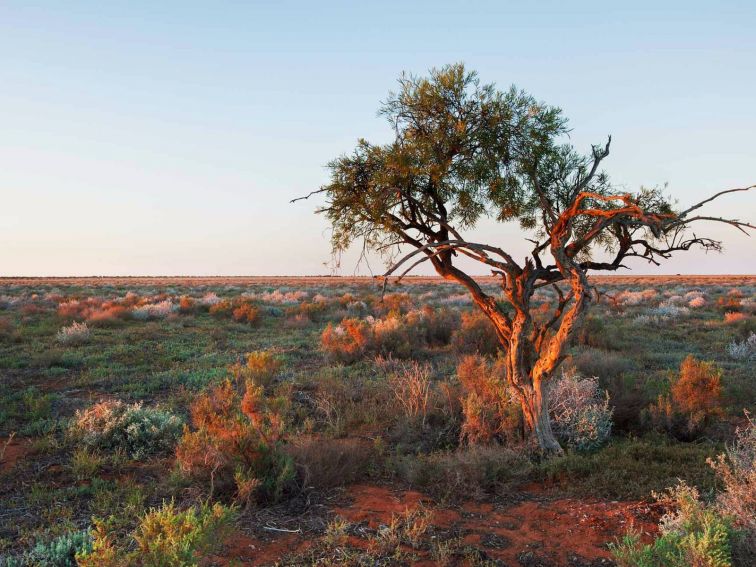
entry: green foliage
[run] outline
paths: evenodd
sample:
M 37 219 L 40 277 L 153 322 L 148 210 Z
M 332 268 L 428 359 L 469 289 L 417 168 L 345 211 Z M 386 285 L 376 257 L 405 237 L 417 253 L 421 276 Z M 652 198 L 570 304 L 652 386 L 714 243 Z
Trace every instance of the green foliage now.
M 222 536 L 232 523 L 235 515 L 234 511 L 217 503 L 211 506 L 206 504 L 184 510 L 177 510 L 173 502 L 148 512 L 142 519 L 134 535 L 139 551 L 140 558 L 145 566 L 156 567 L 180 567 L 197 565 L 195 553 L 207 551 L 222 540 Z
M 215 548 L 223 539 L 233 523 L 236 514 L 234 510 L 216 503 L 212 505 L 205 504 L 180 511 L 172 501 L 149 511 L 142 517 L 138 526 L 131 536 L 137 551 L 124 551 L 127 546 L 121 547 L 114 544 L 107 522 L 96 522 L 93 542 L 91 547 L 75 556 L 81 567 L 125 567 L 129 566 L 150 567 L 190 567 L 198 565 L 200 557 Z
M 191 407 L 193 430 L 187 427 L 176 449 L 177 461 L 181 470 L 191 477 L 208 481 L 210 496 L 217 490 L 225 498 L 234 490 L 239 501 L 248 502 L 250 498 L 250 486 L 254 486 L 254 493 L 257 501 L 279 501 L 295 475 L 292 459 L 282 451 L 286 429 L 284 417 L 288 399 L 268 396 L 262 387 L 247 379 L 241 393 L 230 379 L 220 385 L 197 397 Z
M 85 530 L 61 535 L 55 539 L 45 542 L 38 542 L 31 552 L 24 559 L 24 563 L 38 567 L 76 567 L 77 564 L 75 559 L 76 553 L 85 553 L 91 550 L 92 544 L 92 538 L 90 532 Z
M 614 439 L 605 447 L 593 453 L 570 453 L 540 464 L 539 471 L 542 478 L 559 482 L 562 489 L 575 494 L 611 498 L 645 498 L 650 492 L 662 490 L 680 478 L 700 488 L 709 490 L 714 488 L 715 480 L 713 472 L 705 461 L 717 452 L 714 445 L 674 443 L 664 438 L 649 437 L 641 439 Z
M 668 489 L 666 494 L 657 497 L 662 503 L 673 506 L 675 510 L 663 517 L 660 526 L 660 535 L 650 544 L 643 545 L 637 533 L 627 533 L 622 540 L 612 546 L 612 552 L 620 567 L 686 567 L 690 566 L 713 567 L 728 567 L 732 566 L 730 542 L 733 534 L 729 519 L 720 515 L 715 509 L 701 502 L 696 489 L 681 483 L 677 487 Z
M 124 450 L 131 458 L 140 459 L 150 455 L 171 451 L 182 431 L 182 421 L 176 416 L 159 408 L 146 407 L 140 404 L 127 405 L 120 401 L 106 401 L 95 405 L 84 411 L 78 411 L 70 429 L 72 436 L 87 446 L 107 451 Z

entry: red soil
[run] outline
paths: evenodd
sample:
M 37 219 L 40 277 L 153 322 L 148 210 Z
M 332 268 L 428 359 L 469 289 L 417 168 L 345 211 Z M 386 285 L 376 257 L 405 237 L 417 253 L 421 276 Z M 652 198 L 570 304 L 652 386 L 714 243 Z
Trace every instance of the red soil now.
M 8 437 L 0 437 L 0 474 L 11 470 L 18 462 L 26 457 L 31 451 L 31 442 L 25 439 L 13 438 L 8 442 Z
M 611 557 L 605 545 L 621 536 L 631 525 L 649 541 L 655 532 L 659 511 L 642 502 L 622 502 L 550 497 L 540 489 L 529 487 L 523 501 L 509 505 L 474 502 L 467 502 L 458 507 L 434 506 L 431 500 L 417 491 L 395 491 L 388 487 L 356 484 L 347 491 L 351 504 L 332 509 L 333 513 L 353 523 L 365 522 L 372 529 L 388 524 L 393 516 L 422 505 L 432 511 L 432 530 L 443 532 L 451 530 L 461 535 L 463 542 L 484 550 L 491 558 L 501 560 L 508 565 L 527 565 L 536 560 L 552 565 L 568 565 L 575 556 L 587 562 Z M 268 542 L 238 533 L 228 541 L 223 557 L 227 562 L 237 561 L 244 565 L 270 565 L 292 553 L 306 550 L 314 538 L 311 534 L 272 533 Z M 349 536 L 348 545 L 365 549 L 368 541 Z

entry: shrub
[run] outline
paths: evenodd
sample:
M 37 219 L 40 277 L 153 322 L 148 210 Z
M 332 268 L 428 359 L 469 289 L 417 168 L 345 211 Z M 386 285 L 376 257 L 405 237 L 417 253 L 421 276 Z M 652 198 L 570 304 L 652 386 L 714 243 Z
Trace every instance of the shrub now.
M 730 324 L 728 323 L 733 323 L 745 320 L 747 319 L 747 315 L 745 313 L 733 311 L 729 311 L 724 314 L 724 322 Z
M 140 403 L 129 405 L 117 400 L 101 402 L 83 411 L 77 411 L 73 422 L 70 427 L 70 433 L 76 439 L 90 447 L 108 451 L 123 450 L 133 459 L 140 459 L 149 455 L 170 452 L 181 433 L 182 423 L 178 417 L 164 410 L 144 406 Z
M 636 367 L 636 361 L 617 353 L 594 348 L 588 348 L 574 357 L 572 362 L 577 370 L 583 375 L 592 376 L 600 376 L 604 380 L 608 382 L 619 379 L 624 375 L 630 374 Z
M 676 410 L 688 415 L 691 421 L 698 423 L 711 416 L 721 412 L 721 395 L 722 391 L 721 380 L 722 371 L 712 362 L 700 361 L 690 354 L 681 364 L 679 376 L 676 381 L 672 384 L 671 393 L 673 404 Z
M 208 311 L 211 315 L 220 316 L 227 315 L 233 311 L 234 305 L 232 301 L 226 299 L 222 300 L 219 299 L 218 301 L 208 305 L 209 308 Z
M 259 317 L 259 309 L 252 304 L 244 302 L 237 307 L 233 309 L 232 315 L 233 319 L 237 322 L 253 324 L 256 323 Z
M 13 325 L 9 319 L 4 318 L 0 318 L 0 341 L 4 340 L 8 340 L 15 336 L 15 331 Z
M 673 511 L 664 515 L 659 524 L 660 534 L 653 543 L 645 545 L 641 544 L 639 535 L 631 532 L 610 548 L 620 567 L 685 567 L 690 566 L 713 567 L 728 567 L 732 565 L 730 541 L 733 532 L 728 519 L 720 515 L 712 508 L 702 503 L 697 490 L 681 482 L 676 487 L 668 489 L 666 493 L 654 496 L 664 506 L 671 507 Z
M 562 443 L 579 451 L 595 449 L 607 441 L 610 437 L 612 425 L 612 410 L 609 406 L 608 395 L 598 387 L 598 378 L 583 378 L 575 372 L 564 371 L 551 387 L 549 402 L 549 414 L 555 434 Z
M 452 344 L 456 351 L 463 354 L 495 355 L 498 351 L 499 347 L 499 343 L 494 326 L 488 318 L 482 313 L 477 310 L 473 311 L 463 312 L 461 316 L 461 325 L 454 333 L 452 339 Z
M 206 307 L 210 307 L 220 302 L 222 300 L 213 292 L 207 292 L 198 302 L 200 305 Z
M 286 291 L 282 289 L 278 289 L 270 292 L 244 294 L 246 297 L 266 303 L 283 304 L 291 304 L 300 302 L 308 297 L 308 293 L 302 290 L 290 291 Z
M 204 553 L 216 546 L 223 538 L 224 534 L 233 523 L 234 511 L 217 503 L 212 505 L 204 504 L 197 508 L 193 507 L 186 510 L 177 510 L 173 502 L 149 511 L 142 519 L 133 537 L 137 544 L 139 557 L 144 564 L 153 567 L 168 567 L 198 564 L 195 553 Z
M 637 291 L 626 290 L 619 293 L 615 299 L 618 304 L 626 306 L 633 306 L 648 302 L 657 297 L 657 291 L 652 289 L 645 289 L 647 290 Z
M 545 479 L 559 483 L 561 489 L 571 494 L 612 499 L 644 499 L 652 491 L 662 490 L 680 478 L 708 492 L 715 487 L 715 475 L 705 461 L 707 457 L 714 456 L 714 448 L 707 444 L 680 443 L 656 436 L 643 439 L 631 438 L 627 439 L 615 438 L 599 450 L 590 452 L 570 452 L 561 457 L 550 459 L 541 464 L 540 471 Z
M 736 312 L 740 311 L 742 307 L 741 300 L 739 296 L 731 295 L 727 295 L 718 298 L 716 303 L 718 308 L 724 312 Z
M 81 323 L 75 322 L 71 325 L 62 327 L 55 337 L 60 344 L 71 345 L 83 344 L 89 341 L 90 335 L 90 330 L 86 323 Z
M 139 320 L 158 319 L 162 319 L 167 317 L 171 314 L 178 310 L 178 306 L 171 301 L 167 299 L 156 303 L 150 303 L 133 308 L 131 314 L 133 318 Z
M 199 565 L 200 559 L 208 554 L 226 537 L 235 517 L 235 511 L 220 504 L 203 504 L 180 511 L 172 501 L 149 511 L 140 519 L 139 525 L 131 535 L 136 550 L 125 551 L 116 547 L 113 543 L 113 536 L 104 522 L 98 521 L 95 526 L 94 539 L 91 549 L 77 553 L 76 558 L 79 567 L 135 567 L 139 566 L 160 567 L 190 567 Z M 127 544 L 127 549 L 133 546 Z
M 299 436 L 288 445 L 284 451 L 291 457 L 296 468 L 299 485 L 305 490 L 315 489 L 320 490 L 342 486 L 358 481 L 364 477 L 375 464 L 376 453 L 373 446 L 364 440 L 351 438 L 338 439 L 305 437 Z
M 179 302 L 179 311 L 182 313 L 190 313 L 194 310 L 196 303 L 194 299 L 185 295 L 180 297 Z
M 663 430 L 680 439 L 689 440 L 699 435 L 712 417 L 722 413 L 721 400 L 721 370 L 712 362 L 703 362 L 690 355 L 682 362 L 679 375 L 672 381 L 670 395 L 659 394 L 657 402 L 649 407 L 645 417 L 654 428 Z
M 733 341 L 727 345 L 727 351 L 730 357 L 741 360 L 748 360 L 756 358 L 756 333 L 751 332 L 748 338 L 742 341 Z
M 338 325 L 328 324 L 321 335 L 321 347 L 333 360 L 344 363 L 350 363 L 356 361 L 364 355 L 372 339 L 372 331 L 368 323 L 355 319 L 345 319 Z
M 532 464 L 525 454 L 497 445 L 486 446 L 475 445 L 448 452 L 438 452 L 425 455 L 407 457 L 397 464 L 399 475 L 413 486 L 441 499 L 455 501 L 473 498 L 480 499 L 491 494 L 498 494 L 511 483 L 522 481 L 532 472 Z
M 256 351 L 246 354 L 245 364 L 237 363 L 230 368 L 231 372 L 238 384 L 245 384 L 249 380 L 265 387 L 269 386 L 282 367 L 283 363 L 275 354 L 269 351 Z
M 407 315 L 410 325 L 420 328 L 424 338 L 424 342 L 431 346 L 442 346 L 447 345 L 451 342 L 455 329 L 459 328 L 460 320 L 460 316 L 458 311 L 444 307 L 440 308 L 434 309 L 426 305 L 419 311 L 412 311 Z
M 25 558 L 26 564 L 44 567 L 77 567 L 76 555 L 80 553 L 86 553 L 92 549 L 92 538 L 89 531 L 85 530 L 64 534 L 51 541 L 45 542 L 38 542 L 32 550 Z
M 735 526 L 742 530 L 742 541 L 738 542 L 746 550 L 750 550 L 750 554 L 756 554 L 756 425 L 747 414 L 747 426 L 737 429 L 735 442 L 727 448 L 726 454 L 719 455 L 716 460 L 711 459 L 707 461 L 716 472 L 723 485 L 724 489 L 717 497 L 717 505 L 720 512 L 733 520 Z
M 688 304 L 689 307 L 695 309 L 700 308 L 706 305 L 706 301 L 704 297 L 700 296 L 696 296 L 691 299 L 690 300 Z
M 129 312 L 127 308 L 121 305 L 113 304 L 104 305 L 98 309 L 92 310 L 87 317 L 87 321 L 94 325 L 105 326 L 126 318 Z
M 183 436 L 176 450 L 178 464 L 183 472 L 195 478 L 209 481 L 210 497 L 217 490 L 226 497 L 235 492 L 235 497 L 245 503 L 252 497 L 259 501 L 274 501 L 279 500 L 293 477 L 293 467 L 290 459 L 282 450 L 284 442 L 285 426 L 284 417 L 287 400 L 280 398 L 269 398 L 264 395 L 263 388 L 248 379 L 242 396 L 228 379 L 224 383 L 199 396 L 191 406 L 191 418 L 194 429 L 185 428 Z M 248 484 L 256 478 L 254 494 L 247 494 L 243 487 Z
M 461 432 L 461 438 L 469 443 L 475 444 L 486 443 L 496 440 L 504 442 L 514 442 L 518 437 L 522 437 L 522 417 L 520 405 L 507 385 L 505 369 L 501 363 L 491 365 L 480 355 L 469 355 L 462 358 L 457 368 L 457 375 L 463 387 L 464 395 L 462 402 L 463 422 Z
M 386 317 L 377 319 L 368 316 L 367 321 L 371 326 L 372 341 L 366 345 L 368 349 L 385 354 L 392 354 L 401 358 L 409 358 L 419 346 L 420 338 L 415 330 L 410 328 L 403 317 L 395 312 L 393 312 Z
M 388 380 L 396 399 L 408 420 L 419 420 L 424 427 L 429 409 L 429 404 L 431 391 L 430 366 L 414 362 L 408 365 L 403 365 L 399 371 L 392 373 Z

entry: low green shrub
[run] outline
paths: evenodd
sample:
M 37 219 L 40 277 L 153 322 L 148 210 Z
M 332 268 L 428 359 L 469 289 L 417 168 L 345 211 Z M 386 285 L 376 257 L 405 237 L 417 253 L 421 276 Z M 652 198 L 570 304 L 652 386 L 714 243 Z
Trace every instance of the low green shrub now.
M 142 517 L 139 524 L 130 537 L 133 542 L 120 546 L 116 544 L 113 536 L 108 530 L 105 522 L 97 522 L 91 547 L 77 554 L 76 559 L 80 567 L 191 567 L 199 565 L 199 559 L 217 546 L 225 537 L 234 520 L 236 514 L 234 510 L 217 503 L 212 505 L 206 504 L 181 510 L 171 501 L 149 511 Z M 125 551 L 135 545 L 136 551 Z
M 660 491 L 673 484 L 680 478 L 701 489 L 712 490 L 715 485 L 715 475 L 705 461 L 716 454 L 718 448 L 711 444 L 687 444 L 676 442 L 660 437 L 615 439 L 603 448 L 591 453 L 569 452 L 563 456 L 545 461 L 537 468 L 541 479 L 559 483 L 561 488 L 573 494 L 609 498 L 644 499 L 651 491 Z
M 92 535 L 87 529 L 63 534 L 52 540 L 37 542 L 33 549 L 19 556 L 11 557 L 0 556 L 0 567 L 25 567 L 29 566 L 40 567 L 77 567 L 76 555 L 92 551 Z
M 660 534 L 652 543 L 643 545 L 638 534 L 631 532 L 625 535 L 623 539 L 612 545 L 611 550 L 620 567 L 686 567 L 690 566 L 713 567 L 728 567 L 732 566 L 731 541 L 733 531 L 729 519 L 701 501 L 697 490 L 682 482 L 673 488 L 669 488 L 664 494 L 655 496 L 659 502 L 673 510 L 663 516 L 659 524 Z
M 89 447 L 108 451 L 123 450 L 133 459 L 141 459 L 149 455 L 170 452 L 181 434 L 183 424 L 180 418 L 169 412 L 158 408 L 146 407 L 140 403 L 129 405 L 117 400 L 101 402 L 83 411 L 78 411 L 69 429 L 70 436 Z

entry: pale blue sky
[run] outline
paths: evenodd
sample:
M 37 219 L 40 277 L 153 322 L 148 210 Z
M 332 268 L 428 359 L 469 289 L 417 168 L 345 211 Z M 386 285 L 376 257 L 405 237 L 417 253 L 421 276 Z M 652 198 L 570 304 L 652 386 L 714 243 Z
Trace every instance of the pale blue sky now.
M 231 274 L 322 274 L 329 255 L 325 220 L 312 214 L 313 201 L 289 205 L 288 200 L 316 188 L 327 179 L 324 163 L 353 147 L 357 137 L 386 141 L 390 130 L 375 112 L 402 70 L 421 73 L 431 67 L 461 61 L 503 88 L 513 83 L 545 101 L 562 107 L 571 122 L 573 143 L 585 149 L 613 134 L 613 152 L 605 165 L 614 180 L 629 187 L 669 182 L 669 191 L 685 205 L 719 189 L 756 183 L 756 6 L 755 2 L 655 2 L 614 3 L 610 2 L 173 2 L 2 2 L 0 14 L 0 275 Z M 756 240 L 715 226 L 708 231 L 725 239 L 725 255 L 686 254 L 664 265 L 662 273 L 756 273 Z M 709 207 L 709 212 L 756 220 L 756 194 L 740 194 Z M 478 236 L 523 254 L 528 248 L 514 228 L 484 225 Z M 352 273 L 354 257 L 345 258 L 343 273 Z M 637 273 L 654 273 L 649 266 L 636 264 Z

